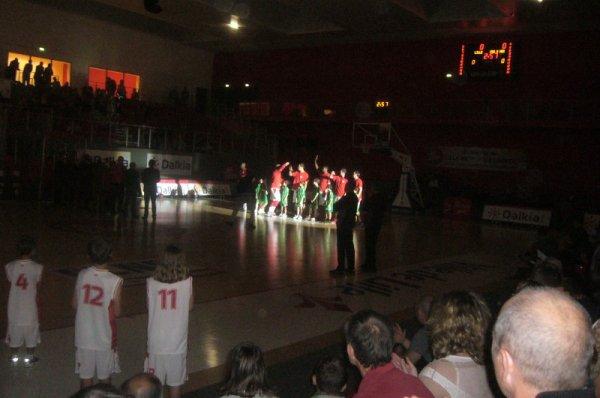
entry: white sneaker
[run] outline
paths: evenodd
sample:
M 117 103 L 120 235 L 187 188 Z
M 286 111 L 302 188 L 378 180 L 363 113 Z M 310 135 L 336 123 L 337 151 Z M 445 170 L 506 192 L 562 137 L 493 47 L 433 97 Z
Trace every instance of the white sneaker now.
M 316 217 L 315 219 L 314 217 L 309 220 L 312 222 L 316 222 Z

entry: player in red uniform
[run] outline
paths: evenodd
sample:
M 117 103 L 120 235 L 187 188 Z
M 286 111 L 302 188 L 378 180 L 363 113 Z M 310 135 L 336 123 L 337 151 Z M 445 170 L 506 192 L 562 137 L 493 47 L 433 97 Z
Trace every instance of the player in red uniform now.
M 348 180 L 346 177 L 347 172 L 345 168 L 341 168 L 338 175 L 336 175 L 335 171 L 332 171 L 330 178 L 335 184 L 335 189 L 336 201 L 340 199 L 345 195 L 345 190 L 347 182 L 348 184 Z
M 267 215 L 270 216 L 274 215 L 275 210 L 281 200 L 281 193 L 280 191 L 283 180 L 282 173 L 285 168 L 287 168 L 290 162 L 287 162 L 282 165 L 277 164 L 275 169 L 272 174 L 270 192 L 270 204 Z
M 355 181 L 355 185 L 354 192 L 356 194 L 358 201 L 357 209 L 356 214 L 357 222 L 361 222 L 360 210 L 360 206 L 363 198 L 363 181 L 360 177 L 361 173 L 357 170 L 353 172 L 353 177 Z
M 292 187 L 294 194 L 294 198 L 296 206 L 296 216 L 293 218 L 296 220 L 302 220 L 302 213 L 304 209 L 306 194 L 307 182 L 309 179 L 309 174 L 305 171 L 303 163 L 298 163 L 298 171 L 293 171 L 292 167 L 289 168 L 289 174 L 292 178 Z

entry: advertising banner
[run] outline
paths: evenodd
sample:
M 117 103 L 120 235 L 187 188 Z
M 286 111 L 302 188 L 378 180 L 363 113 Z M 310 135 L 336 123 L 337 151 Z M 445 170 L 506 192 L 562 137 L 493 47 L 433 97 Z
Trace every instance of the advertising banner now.
M 87 154 L 91 157 L 93 162 L 99 160 L 104 163 L 109 163 L 112 161 L 116 162 L 119 156 L 123 157 L 125 166 L 128 167 L 129 163 L 131 159 L 131 153 L 127 151 L 111 150 L 103 150 L 81 149 L 76 152 L 78 152 L 78 156 L 80 159 L 83 154 Z
M 492 221 L 509 222 L 519 224 L 542 226 L 549 226 L 551 218 L 551 211 L 547 210 L 514 207 L 486 205 L 483 211 L 482 219 Z
M 460 169 L 495 171 L 519 171 L 526 170 L 527 166 L 527 162 L 525 154 L 518 150 L 499 148 L 465 147 L 440 147 L 431 151 L 429 155 L 429 160 L 431 164 L 438 167 Z
M 167 154 L 157 154 L 147 153 L 147 163 L 153 159 L 157 162 L 157 165 L 162 175 L 169 176 L 191 176 L 192 172 L 192 156 L 188 156 Z
M 215 182 L 201 182 L 196 180 L 182 179 L 161 179 L 157 186 L 157 194 L 165 196 L 169 196 L 173 195 L 177 197 L 187 196 L 190 192 L 194 192 L 194 196 L 227 196 L 231 195 L 231 189 L 229 183 Z

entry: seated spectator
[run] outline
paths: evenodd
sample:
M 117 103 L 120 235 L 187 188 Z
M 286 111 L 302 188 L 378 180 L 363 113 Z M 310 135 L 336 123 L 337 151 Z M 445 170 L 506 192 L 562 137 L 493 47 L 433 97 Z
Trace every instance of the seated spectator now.
M 124 397 L 117 388 L 109 384 L 100 383 L 95 385 L 87 387 L 81 390 L 77 393 L 72 396 L 72 398 L 122 398 Z
M 392 352 L 394 344 L 392 323 L 385 317 L 371 310 L 364 310 L 353 315 L 346 323 L 344 329 L 347 346 L 347 351 L 350 361 L 359 371 L 363 377 L 357 393 L 353 398 L 392 398 L 416 395 L 420 398 L 434 398 L 419 379 L 396 368 L 392 362 Z
M 600 397 L 600 354 L 599 356 L 600 348 L 600 321 L 596 321 L 592 327 L 592 332 L 594 340 L 594 353 L 592 361 L 590 368 L 590 377 L 593 382 L 594 386 L 595 392 L 596 397 Z
M 161 398 L 162 386 L 160 380 L 152 374 L 142 373 L 132 377 L 124 382 L 120 388 L 127 398 Z
M 420 370 L 433 360 L 429 342 L 429 330 L 426 324 L 430 313 L 433 297 L 429 295 L 422 297 L 415 306 L 415 320 L 406 323 L 405 329 L 402 329 L 399 325 L 395 325 L 394 334 L 395 343 L 402 345 L 405 350 L 399 347 L 394 351 L 398 354 L 402 351 L 406 352 L 406 358 Z
M 229 354 L 228 369 L 229 378 L 225 383 L 222 390 L 224 398 L 248 397 L 259 398 L 275 396 L 268 386 L 266 379 L 266 369 L 261 348 L 250 342 L 244 342 L 233 348 Z
M 458 291 L 446 294 L 438 301 L 434 302 L 428 323 L 431 333 L 431 347 L 435 360 L 424 368 L 418 377 L 436 398 L 448 397 L 452 398 L 477 397 L 484 398 L 493 397 L 488 381 L 485 368 L 483 364 L 485 339 L 491 316 L 488 307 L 479 296 L 471 292 Z
M 509 398 L 594 397 L 593 390 L 584 388 L 588 380 L 588 367 L 593 351 L 593 342 L 589 317 L 583 308 L 572 298 L 556 289 L 548 288 L 527 288 L 511 298 L 503 306 L 494 327 L 493 335 L 492 352 L 496 378 L 504 395 Z
M 316 387 L 317 393 L 311 398 L 326 398 L 343 397 L 346 389 L 346 385 L 348 377 L 346 366 L 340 358 L 334 357 L 327 357 L 318 362 L 312 374 L 312 384 Z

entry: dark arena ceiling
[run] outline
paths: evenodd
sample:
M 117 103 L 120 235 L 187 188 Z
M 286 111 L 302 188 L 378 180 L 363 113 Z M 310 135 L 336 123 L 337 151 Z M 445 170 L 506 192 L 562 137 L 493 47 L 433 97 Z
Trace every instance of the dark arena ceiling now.
M 153 33 L 192 46 L 215 51 L 228 51 L 316 46 L 345 43 L 390 41 L 408 39 L 421 39 L 452 35 L 503 32 L 538 32 L 598 29 L 600 18 L 600 0 L 464 0 L 157 0 L 162 10 L 159 14 L 145 11 L 143 0 L 27 0 L 37 3 Z M 241 28 L 235 31 L 226 26 L 232 15 L 238 15 Z

